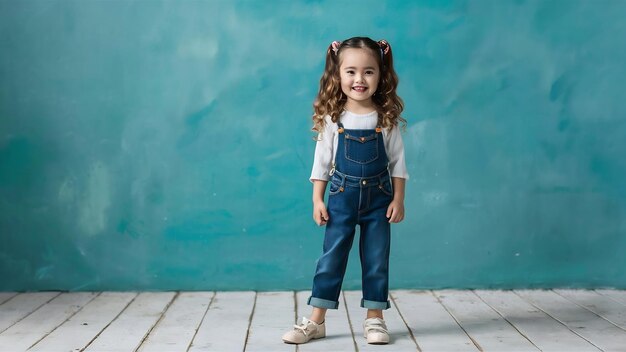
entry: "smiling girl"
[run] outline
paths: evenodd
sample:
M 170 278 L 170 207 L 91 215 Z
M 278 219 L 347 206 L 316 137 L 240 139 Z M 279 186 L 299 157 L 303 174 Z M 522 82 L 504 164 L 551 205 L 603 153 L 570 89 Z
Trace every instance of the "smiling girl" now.
M 391 47 L 385 40 L 375 41 L 366 37 L 354 37 L 342 42 L 334 41 L 327 50 L 325 70 L 321 79 L 319 92 L 314 105 L 313 128 L 318 134 L 312 173 L 310 179 L 313 184 L 313 218 L 318 225 L 326 227 L 322 256 L 318 259 L 311 295 L 307 303 L 314 307 L 310 318 L 303 318 L 301 323 L 282 336 L 285 343 L 305 343 L 312 339 L 322 338 L 326 336 L 325 315 L 327 309 L 337 309 L 339 297 L 350 250 L 354 239 L 356 226 L 360 227 L 360 252 L 362 271 L 362 307 L 368 309 L 363 332 L 369 344 L 385 344 L 389 342 L 389 335 L 383 317 L 383 310 L 390 307 L 388 299 L 388 274 L 390 243 L 390 224 L 402 221 L 404 217 L 405 180 L 409 178 L 406 169 L 403 143 L 398 124 L 407 122 L 400 116 L 404 104 L 396 93 L 398 79 L 394 69 Z M 324 201 L 325 189 L 329 182 L 328 208 Z

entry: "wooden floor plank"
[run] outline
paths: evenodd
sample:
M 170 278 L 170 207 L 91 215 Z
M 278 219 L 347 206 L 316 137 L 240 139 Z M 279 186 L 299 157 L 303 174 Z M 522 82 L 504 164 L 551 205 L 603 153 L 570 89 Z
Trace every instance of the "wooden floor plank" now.
M 169 351 L 174 352 L 187 350 L 215 294 L 214 292 L 200 292 L 182 292 L 178 294 L 163 315 L 161 319 L 148 335 L 138 350 L 142 352 L 157 351 Z
M 36 310 L 40 307 L 60 294 L 60 292 L 36 292 L 32 293 L 22 293 L 12 298 L 0 306 L 0 332 L 4 331 Z
M 96 297 L 99 293 L 87 292 L 80 293 L 64 293 L 56 297 L 22 320 L 12 326 L 0 334 L 0 351 L 24 351 L 36 343 L 64 322 L 78 311 L 86 304 Z
M 0 292 L 0 305 L 9 300 L 18 294 L 17 292 Z
M 345 291 L 344 293 L 353 328 L 358 351 L 392 351 L 403 352 L 407 351 L 418 352 L 417 346 L 411 337 L 410 332 L 401 317 L 393 302 L 391 302 L 391 308 L 383 312 L 384 319 L 388 329 L 390 337 L 390 343 L 386 345 L 369 345 L 364 337 L 363 324 L 368 310 L 360 307 L 362 295 L 362 291 Z
M 200 326 L 189 350 L 190 352 L 211 351 L 243 351 L 251 315 L 253 310 L 256 292 L 248 291 L 246 292 L 217 292 Z
M 591 312 L 562 297 L 554 292 L 546 290 L 516 290 L 515 292 L 527 301 L 531 303 L 551 316 L 566 325 L 573 331 L 604 351 L 624 351 L 626 344 L 626 332 Z
M 597 289 L 596 292 L 604 296 L 610 297 L 612 299 L 626 306 L 626 290 L 619 290 L 601 289 Z
M 478 290 L 474 292 L 484 301 L 518 329 L 523 334 L 530 340 L 540 349 L 545 352 L 550 351 L 558 352 L 565 351 L 573 352 L 578 351 L 600 351 L 594 346 L 575 334 L 562 324 L 527 302 L 511 291 Z
M 81 310 L 32 347 L 30 351 L 63 351 L 80 350 L 84 348 L 123 310 L 136 297 L 137 293 L 127 292 L 104 292 L 84 306 Z
M 259 351 L 263 352 L 272 351 L 295 351 L 296 346 L 283 343 L 281 337 L 284 333 L 293 323 L 295 312 L 295 300 L 293 291 L 286 292 L 258 292 L 256 299 L 255 307 L 249 330 L 245 350 L 250 352 Z
M 295 352 L 370 350 L 409 351 L 477 351 L 479 346 L 486 351 L 530 350 L 555 351 L 626 351 L 626 290 L 587 290 L 557 290 L 475 291 L 390 291 L 392 308 L 385 311 L 385 318 L 392 337 L 391 345 L 369 346 L 361 334 L 365 310 L 359 307 L 361 291 L 342 291 L 339 309 L 327 312 L 327 338 L 297 346 L 284 344 L 280 338 L 299 318 L 311 316 L 311 307 L 306 304 L 311 291 L 291 292 L 213 292 L 149 293 L 90 292 L 74 293 L 47 292 L 31 293 L 0 293 L 0 351 L 33 351 L 132 351 L 138 347 L 138 351 L 291 351 Z
M 486 351 L 534 351 L 538 350 L 535 346 L 471 291 L 461 291 L 445 290 L 443 291 L 435 291 L 435 294 L 457 320 L 463 328 L 475 342 L 479 346 Z
M 414 335 L 420 350 L 425 352 L 432 351 L 457 351 L 461 352 L 470 351 L 478 351 L 478 349 L 454 319 L 439 302 L 430 291 L 393 290 L 391 295 L 397 308 Z
M 112 352 L 117 351 L 121 352 L 134 351 L 138 348 L 142 341 L 150 330 L 157 322 L 175 296 L 175 292 L 144 292 L 139 294 L 127 308 L 100 334 L 96 340 L 91 343 L 85 351 L 103 351 Z
M 310 341 L 309 343 L 300 345 L 298 349 L 299 352 L 326 351 L 355 351 L 355 345 L 350 324 L 347 313 L 343 297 L 340 296 L 338 309 L 331 309 L 327 310 L 326 319 L 326 338 Z M 313 308 L 307 304 L 308 299 L 311 294 L 311 291 L 301 291 L 297 293 L 298 323 L 301 323 L 303 317 L 309 318 Z M 290 325 L 285 327 L 285 331 L 292 327 Z
M 553 290 L 558 294 L 606 319 L 621 328 L 626 330 L 626 307 L 610 298 L 602 295 L 594 291 L 586 290 L 574 290 L 558 289 L 560 290 Z

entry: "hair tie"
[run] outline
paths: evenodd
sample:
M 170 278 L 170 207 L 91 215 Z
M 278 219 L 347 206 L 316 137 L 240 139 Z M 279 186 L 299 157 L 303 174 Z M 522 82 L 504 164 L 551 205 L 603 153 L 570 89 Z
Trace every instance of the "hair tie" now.
M 331 44 L 329 49 L 328 52 L 332 49 L 335 55 L 337 55 L 339 48 L 339 47 L 341 44 L 341 42 L 339 41 L 333 41 Z
M 384 57 L 384 55 L 388 54 L 389 50 L 390 50 L 390 46 L 388 42 L 386 40 L 382 39 L 377 42 L 380 48 L 381 52 L 381 59 L 385 58 Z

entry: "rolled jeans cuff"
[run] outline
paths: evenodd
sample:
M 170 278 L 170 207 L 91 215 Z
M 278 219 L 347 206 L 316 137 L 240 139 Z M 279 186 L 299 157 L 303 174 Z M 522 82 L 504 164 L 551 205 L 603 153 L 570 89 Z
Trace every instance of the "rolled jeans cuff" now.
M 390 303 L 389 301 L 383 302 L 373 301 L 362 299 L 361 302 L 361 306 L 362 308 L 373 309 L 378 309 L 385 310 L 390 308 Z
M 339 302 L 335 301 L 327 300 L 319 298 L 314 297 L 310 296 L 308 300 L 308 305 L 319 308 L 332 309 L 338 309 Z

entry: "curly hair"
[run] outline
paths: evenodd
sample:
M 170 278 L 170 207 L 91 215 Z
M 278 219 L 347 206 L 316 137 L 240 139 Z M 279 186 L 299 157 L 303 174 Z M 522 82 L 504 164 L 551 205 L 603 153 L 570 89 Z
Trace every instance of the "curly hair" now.
M 341 64 L 341 55 L 344 49 L 351 48 L 358 48 L 370 50 L 378 63 L 381 74 L 377 89 L 372 99 L 378 114 L 378 124 L 384 128 L 391 128 L 401 122 L 403 129 L 406 125 L 406 120 L 400 116 L 404 108 L 403 100 L 397 95 L 398 78 L 393 66 L 393 57 L 390 45 L 383 40 L 377 42 L 367 37 L 354 37 L 341 42 L 334 42 L 329 45 L 326 56 L 325 70 L 320 80 L 320 86 L 318 94 L 314 102 L 313 126 L 312 130 L 319 133 L 324 130 L 325 122 L 324 118 L 328 114 L 334 123 L 338 122 L 347 100 L 346 95 L 342 92 L 339 69 Z

